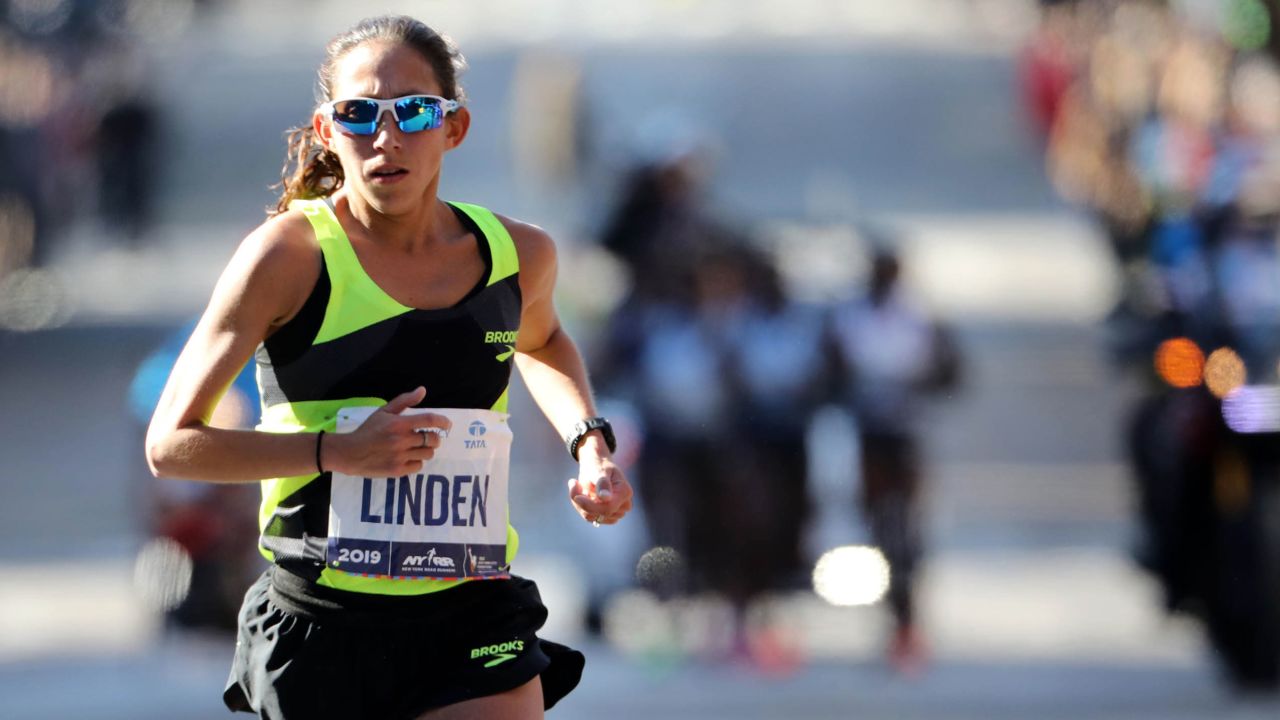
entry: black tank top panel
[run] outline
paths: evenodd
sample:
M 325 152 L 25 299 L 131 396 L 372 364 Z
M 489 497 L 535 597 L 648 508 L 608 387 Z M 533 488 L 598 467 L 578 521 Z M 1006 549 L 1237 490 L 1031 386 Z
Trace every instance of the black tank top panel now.
M 488 241 L 471 218 L 455 208 L 455 213 L 475 236 L 486 269 L 481 279 L 464 298 L 452 307 L 429 310 L 414 309 L 320 344 L 311 344 L 322 322 L 331 291 L 329 277 L 324 271 L 301 311 L 260 346 L 256 356 L 264 408 L 284 402 L 322 401 L 366 397 L 389 399 L 420 385 L 428 390 L 422 406 L 491 409 L 506 390 L 510 380 L 511 364 L 508 343 L 484 342 L 497 334 L 517 331 L 522 303 L 517 273 L 487 285 L 493 262 Z

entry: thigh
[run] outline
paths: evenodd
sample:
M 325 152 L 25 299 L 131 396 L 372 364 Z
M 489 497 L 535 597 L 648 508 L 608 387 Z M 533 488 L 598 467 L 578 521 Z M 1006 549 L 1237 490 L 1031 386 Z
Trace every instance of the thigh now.
M 544 716 L 544 701 L 540 677 L 536 676 L 522 686 L 506 692 L 465 701 L 432 710 L 420 716 L 419 720 L 541 720 Z

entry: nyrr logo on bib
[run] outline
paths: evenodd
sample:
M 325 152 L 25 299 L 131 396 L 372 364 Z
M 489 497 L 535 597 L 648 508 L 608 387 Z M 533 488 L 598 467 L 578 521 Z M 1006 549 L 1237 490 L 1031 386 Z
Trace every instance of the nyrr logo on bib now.
M 468 449 L 477 449 L 486 447 L 483 437 L 487 432 L 487 428 L 483 422 L 476 420 L 471 423 L 468 427 L 468 432 L 472 439 L 464 439 L 464 446 Z
M 452 558 L 438 555 L 436 549 L 432 546 L 425 555 L 408 555 L 402 561 L 403 565 L 418 567 L 425 566 L 451 568 L 455 568 L 455 563 Z

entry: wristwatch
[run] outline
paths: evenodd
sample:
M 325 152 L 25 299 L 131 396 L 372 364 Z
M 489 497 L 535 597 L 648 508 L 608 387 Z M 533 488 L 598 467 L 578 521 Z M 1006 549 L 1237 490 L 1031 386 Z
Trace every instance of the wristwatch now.
M 568 450 L 573 459 L 577 462 L 579 448 L 586 434 L 594 430 L 600 430 L 608 448 L 612 452 L 616 450 L 616 440 L 611 425 L 608 420 L 603 417 L 592 417 L 580 421 L 574 425 L 570 433 L 564 439 Z

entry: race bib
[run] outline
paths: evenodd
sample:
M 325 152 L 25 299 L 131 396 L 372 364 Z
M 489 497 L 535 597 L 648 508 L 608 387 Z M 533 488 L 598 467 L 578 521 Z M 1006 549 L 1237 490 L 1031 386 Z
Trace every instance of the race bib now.
M 333 471 L 326 562 L 330 568 L 350 573 L 407 578 L 501 577 L 507 575 L 506 555 L 509 457 L 512 438 L 506 414 L 483 409 L 407 409 L 404 414 L 435 413 L 451 419 L 452 429 L 420 472 L 398 477 L 355 477 Z M 379 407 L 345 408 L 338 413 L 337 432 L 353 432 Z

